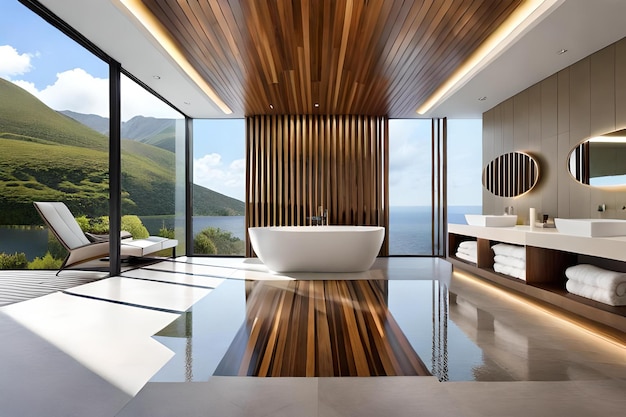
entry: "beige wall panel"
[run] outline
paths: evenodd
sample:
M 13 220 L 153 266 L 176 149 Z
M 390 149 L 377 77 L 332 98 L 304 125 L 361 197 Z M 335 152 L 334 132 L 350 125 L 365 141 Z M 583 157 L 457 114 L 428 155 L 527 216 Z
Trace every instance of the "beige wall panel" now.
M 533 155 L 538 155 L 541 153 L 542 145 L 542 105 L 542 92 L 541 84 L 537 84 L 528 90 L 528 113 L 528 151 Z
M 510 150 L 528 150 L 529 144 L 529 90 L 525 90 L 516 95 L 513 99 L 513 148 Z
M 485 163 L 502 153 L 532 149 L 538 149 L 536 157 L 540 165 L 541 179 L 537 187 L 529 193 L 516 199 L 503 199 L 483 190 L 483 213 L 495 213 L 507 205 L 513 205 L 524 222 L 528 223 L 528 207 L 535 207 L 539 213 L 546 213 L 553 217 L 581 217 L 626 218 L 626 210 L 622 210 L 622 206 L 626 206 L 626 186 L 612 189 L 599 189 L 583 185 L 575 181 L 568 171 L 568 155 L 575 145 L 592 133 L 600 133 L 617 128 L 626 128 L 626 43 L 625 39 L 584 59 L 496 106 L 484 114 L 484 149 Z M 604 213 L 597 210 L 600 204 L 605 204 L 607 209 Z M 527 135 L 527 144 L 523 141 Z
M 615 46 L 612 45 L 590 56 L 590 132 L 592 136 L 609 132 L 615 130 Z
M 514 99 L 512 98 L 503 102 L 502 113 L 502 135 L 501 140 L 502 146 L 500 150 L 498 155 L 511 152 L 515 150 L 514 145 L 514 119 L 515 115 L 514 110 Z
M 538 83 L 541 87 L 541 134 L 542 138 L 553 138 L 558 135 L 559 101 L 558 77 L 556 74 Z M 569 129 L 565 129 L 566 132 Z
M 570 69 L 567 68 L 555 74 L 557 75 L 557 117 L 558 135 L 565 133 L 570 131 Z
M 623 39 L 615 44 L 615 117 L 616 129 L 621 129 L 626 128 L 626 39 Z
M 570 140 L 572 148 L 585 138 L 589 137 L 590 131 L 590 59 L 586 58 L 576 63 L 570 67 Z
M 541 196 L 541 207 L 542 213 L 547 214 L 552 218 L 556 216 L 558 212 L 558 193 L 553 191 L 558 189 L 559 158 L 558 151 L 558 136 L 544 138 L 542 144 L 542 150 L 541 154 L 538 158 L 538 162 L 540 166 L 540 178 L 539 185 L 531 192 Z
M 556 166 L 551 166 L 550 169 L 555 171 L 557 178 L 557 187 L 556 192 L 558 199 L 557 201 L 558 205 L 558 217 L 570 218 L 570 184 L 571 180 L 567 170 L 567 162 L 570 150 L 571 149 L 569 136 L 568 132 L 558 135 L 557 142 L 557 148 L 558 154 Z M 552 190 L 547 190 L 544 192 L 555 192 Z
M 483 169 L 494 157 L 495 127 L 495 123 L 496 109 L 491 109 L 483 114 L 482 133 L 483 142 L 482 143 L 482 165 Z M 482 192 L 482 210 L 483 214 L 493 213 L 494 200 L 490 192 L 486 190 L 483 185 Z

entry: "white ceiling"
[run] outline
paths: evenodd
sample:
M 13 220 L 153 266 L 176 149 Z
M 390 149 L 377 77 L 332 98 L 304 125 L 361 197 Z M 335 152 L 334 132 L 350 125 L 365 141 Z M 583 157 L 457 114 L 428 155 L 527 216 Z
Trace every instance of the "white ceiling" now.
M 441 103 L 421 117 L 481 118 L 483 113 L 501 102 L 564 68 L 626 36 L 626 0 L 564 0 L 557 3 L 555 7 L 528 31 L 519 36 L 515 43 L 508 48 Z M 240 114 L 226 116 L 198 89 L 169 57 L 142 28 L 137 26 L 132 17 L 127 15 L 116 0 L 40 0 L 41 3 L 82 34 L 110 56 L 117 60 L 127 70 L 164 97 L 184 113 L 193 118 L 207 118 L 244 117 Z M 566 54 L 557 54 L 560 49 L 567 49 Z M 154 75 L 159 75 L 161 79 L 155 80 Z M 487 97 L 483 102 L 479 97 Z

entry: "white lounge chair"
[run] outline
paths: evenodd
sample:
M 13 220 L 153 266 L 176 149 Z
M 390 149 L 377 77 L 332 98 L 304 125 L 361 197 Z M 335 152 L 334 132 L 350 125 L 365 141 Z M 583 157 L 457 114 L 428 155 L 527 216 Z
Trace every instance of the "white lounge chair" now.
M 107 236 L 85 234 L 66 205 L 61 202 L 34 202 L 35 207 L 46 224 L 65 249 L 69 252 L 57 274 L 67 267 L 109 256 L 109 244 Z M 177 240 L 153 236 L 143 239 L 133 240 L 128 232 L 122 232 L 121 256 L 140 257 L 166 249 L 173 249 L 173 256 L 175 256 L 175 249 L 178 244 Z

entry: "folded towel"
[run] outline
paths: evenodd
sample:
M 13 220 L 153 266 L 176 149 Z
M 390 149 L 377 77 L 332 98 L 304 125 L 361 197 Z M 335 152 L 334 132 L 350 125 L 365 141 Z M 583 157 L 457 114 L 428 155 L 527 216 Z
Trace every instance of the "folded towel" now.
M 525 268 L 518 268 L 507 265 L 505 265 L 498 263 L 494 263 L 493 267 L 496 272 L 510 276 L 516 278 L 523 280 L 526 280 L 526 273 Z
M 622 306 L 626 305 L 626 295 L 618 295 L 613 291 L 586 284 L 572 280 L 568 280 L 566 283 L 566 288 L 570 293 L 606 304 L 614 306 Z
M 605 289 L 617 296 L 622 296 L 626 295 L 626 273 L 618 272 L 604 269 L 593 265 L 585 264 L 581 264 L 567 268 L 565 273 L 567 278 L 570 280 L 582 283 L 586 285 Z
M 472 256 L 461 252 L 457 252 L 455 256 L 466 261 L 474 263 L 477 263 L 477 258 L 476 256 Z
M 505 255 L 497 255 L 493 258 L 495 262 L 503 265 L 514 267 L 520 269 L 524 269 L 526 268 L 526 264 L 525 260 Z
M 477 249 L 475 248 L 467 248 L 459 247 L 457 251 L 457 252 L 476 257 L 477 255 Z
M 526 252 L 525 247 L 521 246 L 500 243 L 493 246 L 492 245 L 492 249 L 496 255 L 505 255 L 525 260 L 526 258 Z
M 469 248 L 476 249 L 477 247 L 477 241 L 463 241 L 458 245 L 460 249 L 461 248 Z

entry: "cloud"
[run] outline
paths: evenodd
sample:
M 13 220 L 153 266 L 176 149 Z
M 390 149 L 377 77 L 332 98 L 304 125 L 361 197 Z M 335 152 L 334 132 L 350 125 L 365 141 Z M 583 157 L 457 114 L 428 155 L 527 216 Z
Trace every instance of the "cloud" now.
M 205 187 L 226 195 L 244 201 L 245 175 L 245 169 L 246 165 L 244 159 L 236 159 L 226 166 L 223 164 L 221 154 L 213 153 L 194 159 L 194 183 Z
M 31 58 L 35 55 L 26 53 L 20 54 L 16 49 L 9 45 L 0 45 L 0 78 L 10 79 L 16 75 L 22 75 L 30 71 L 33 67 L 31 63 Z
M 109 118 L 109 80 L 105 78 L 97 78 L 81 68 L 76 68 L 57 73 L 54 83 L 39 90 L 34 83 L 25 79 L 15 79 L 16 76 L 23 76 L 33 70 L 32 59 L 39 54 L 25 53 L 21 54 L 10 45 L 2 45 L 0 49 L 0 77 L 8 80 L 32 94 L 52 109 L 59 111 L 69 110 L 85 114 L 93 114 Z M 126 121 L 135 116 L 140 115 L 159 118 L 183 118 L 180 114 L 131 80 L 123 75 L 121 79 L 122 120 Z

